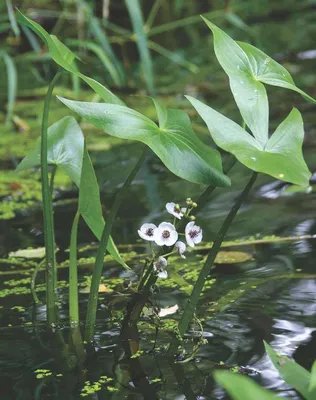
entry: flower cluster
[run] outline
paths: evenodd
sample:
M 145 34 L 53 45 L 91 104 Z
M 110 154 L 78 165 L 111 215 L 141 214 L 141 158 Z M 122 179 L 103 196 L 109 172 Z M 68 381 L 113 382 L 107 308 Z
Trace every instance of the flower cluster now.
M 193 247 L 202 241 L 202 230 L 199 226 L 195 224 L 195 217 L 189 214 L 193 209 L 197 207 L 197 204 L 193 202 L 189 197 L 186 201 L 187 207 L 180 207 L 180 205 L 173 202 L 166 203 L 166 209 L 168 213 L 174 216 L 174 223 L 166 222 L 162 222 L 157 226 L 152 223 L 146 223 L 142 225 L 138 231 L 139 236 L 143 239 L 151 242 L 155 242 L 158 246 L 174 246 L 181 258 L 185 258 L 186 244 L 183 242 L 178 240 L 179 235 L 175 226 L 177 218 L 180 221 L 183 217 L 191 220 L 186 225 L 184 235 L 188 246 Z M 159 257 L 153 267 L 159 277 L 163 278 L 167 278 L 168 275 L 164 268 L 167 266 L 167 260 L 163 257 Z

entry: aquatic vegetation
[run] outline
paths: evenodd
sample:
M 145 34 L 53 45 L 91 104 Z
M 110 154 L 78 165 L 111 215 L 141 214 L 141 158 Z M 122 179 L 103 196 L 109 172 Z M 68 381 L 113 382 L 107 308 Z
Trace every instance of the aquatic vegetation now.
M 110 323 L 120 322 L 120 338 L 124 344 L 125 361 L 141 370 L 139 360 L 147 353 L 139 343 L 138 326 L 150 331 L 141 319 L 149 320 L 156 330 L 168 331 L 168 348 L 163 349 L 171 356 L 178 354 L 178 361 L 185 363 L 194 359 L 201 345 L 206 343 L 203 325 L 205 319 L 196 312 L 196 307 L 204 293 L 218 283 L 213 274 L 216 264 L 242 263 L 251 260 L 252 254 L 231 251 L 220 253 L 221 247 L 275 241 L 275 238 L 251 238 L 247 241 L 225 243 L 224 238 L 240 208 L 254 186 L 258 173 L 306 187 L 311 175 L 303 157 L 302 148 L 304 132 L 301 114 L 297 109 L 292 110 L 269 138 L 269 102 L 264 84 L 269 84 L 296 91 L 313 104 L 314 99 L 297 87 L 287 70 L 255 47 L 244 43 L 236 42 L 211 22 L 204 20 L 213 32 L 216 57 L 227 75 L 232 93 L 243 120 L 240 126 L 201 101 L 198 93 L 186 97 L 206 124 L 217 147 L 204 143 L 196 134 L 187 113 L 157 99 L 152 99 L 156 113 L 140 113 L 136 103 L 128 107 L 123 100 L 96 80 L 80 71 L 78 57 L 55 36 L 47 33 L 41 25 L 19 12 L 19 22 L 42 39 L 58 69 L 50 84 L 45 98 L 40 138 L 17 167 L 17 172 L 41 167 L 41 183 L 36 186 L 38 196 L 33 203 L 43 202 L 45 245 L 45 284 L 36 286 L 38 291 L 46 291 L 46 316 L 49 327 L 64 357 L 72 361 L 74 369 L 81 370 L 93 343 L 98 310 L 113 311 Z M 208 185 L 196 202 L 188 197 L 182 204 L 174 201 L 166 203 L 165 209 L 172 221 L 156 222 L 155 213 L 149 223 L 139 224 L 138 234 L 145 242 L 146 254 L 120 254 L 111 236 L 118 213 L 136 176 L 148 161 L 149 148 L 169 172 L 191 183 Z M 54 123 L 49 126 L 49 116 L 54 89 L 62 71 L 67 71 L 77 88 L 80 79 L 95 92 L 91 102 L 58 96 L 60 102 L 69 109 L 101 131 L 99 135 L 113 137 L 107 145 L 111 147 L 116 139 L 134 142 L 140 157 L 118 189 L 110 209 L 103 212 L 100 196 L 100 189 L 88 150 L 89 135 L 73 116 L 54 117 Z M 61 265 L 69 268 L 69 281 L 57 281 L 57 268 L 53 205 L 52 203 L 56 170 L 62 171 L 79 188 L 79 198 L 70 233 L 69 259 Z M 253 171 L 249 181 L 234 202 L 213 242 L 200 244 L 207 229 L 195 217 L 196 212 L 206 204 L 216 187 L 228 188 L 232 180 L 226 175 L 237 161 Z M 151 95 L 155 92 L 149 49 L 150 43 L 138 1 L 126 2 L 135 34 L 146 84 Z M 245 293 L 257 290 L 261 280 L 252 279 L 227 292 L 221 299 L 205 304 L 203 310 L 212 316 L 231 305 Z M 78 236 L 82 221 L 86 224 L 98 240 L 95 257 L 79 258 Z M 69 289 L 69 303 L 70 337 L 67 345 L 58 327 L 61 306 L 58 288 Z M 104 389 L 114 393 L 120 389 L 109 384 L 113 379 L 103 375 L 97 381 L 94 374 L 94 381 L 86 381 L 79 396 L 86 397 Z M 171 310 L 157 306 L 160 288 L 167 292 L 176 289 L 183 292 L 184 301 Z M 27 276 L 22 279 L 5 281 L 1 296 L 12 294 L 29 294 L 31 278 Z M 124 76 L 116 68 L 115 56 L 102 59 L 117 86 L 124 82 Z M 80 329 L 79 298 L 89 293 L 84 330 L 84 341 Z M 88 6 L 83 8 L 88 14 L 96 35 L 103 38 L 103 46 L 111 49 L 106 36 L 102 36 L 98 24 L 93 25 L 93 15 Z M 104 277 L 104 270 L 112 258 L 124 272 L 121 276 L 112 270 Z M 83 265 L 93 271 L 81 281 L 78 277 L 78 268 Z M 56 376 L 50 370 L 36 370 L 38 380 Z M 179 321 L 161 318 L 176 311 L 180 314 Z M 250 384 L 248 392 L 259 398 L 261 390 Z M 223 169 L 222 154 L 219 149 L 231 153 Z M 99 48 L 85 43 L 87 48 L 101 55 Z M 289 361 L 282 358 L 277 360 L 280 367 L 287 366 Z M 193 258 L 190 254 L 191 249 L 203 251 Z M 224 387 L 226 376 L 215 375 Z M 184 346 L 188 342 L 192 348 L 189 355 Z M 22 306 L 13 306 L 12 310 L 23 312 Z M 152 15 L 147 22 L 151 25 L 156 15 Z M 179 200 L 184 200 L 185 196 L 179 191 Z M 241 371 L 237 366 L 231 370 L 236 373 Z M 239 382 L 233 378 L 232 385 L 238 386 Z M 123 358 L 119 355 L 117 369 Z M 110 296 L 98 293 L 116 293 Z M 75 355 L 70 357 L 69 348 Z M 294 267 L 291 274 L 296 277 Z M 231 14 L 230 19 L 237 22 Z M 184 337 L 189 332 L 189 339 Z
M 2 199 L 0 206 L 0 219 L 6 220 L 14 218 L 18 215 L 24 214 L 28 212 L 39 204 L 41 199 L 41 184 L 39 180 L 39 175 L 36 171 L 32 175 L 32 177 L 26 176 L 26 174 L 16 174 L 10 171 L 1 171 L 0 184 L 0 195 Z M 72 182 L 62 174 L 57 174 L 56 179 L 56 184 L 60 187 L 68 188 Z
M 113 378 L 111 378 L 105 375 L 103 375 L 98 380 L 94 382 L 86 381 L 84 386 L 81 390 L 80 396 L 82 397 L 86 397 L 98 392 L 102 390 L 102 389 L 106 389 L 110 392 L 114 392 L 119 390 L 118 389 L 109 384 L 113 381 Z

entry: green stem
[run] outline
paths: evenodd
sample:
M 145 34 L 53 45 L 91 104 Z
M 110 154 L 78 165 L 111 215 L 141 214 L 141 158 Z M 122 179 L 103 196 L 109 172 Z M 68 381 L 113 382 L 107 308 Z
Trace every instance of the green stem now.
M 178 326 L 178 333 L 182 338 L 186 331 L 194 315 L 196 307 L 198 302 L 206 280 L 207 280 L 215 259 L 220 249 L 222 243 L 230 226 L 238 211 L 241 205 L 248 195 L 257 177 L 257 172 L 253 172 L 251 178 L 241 194 L 236 200 L 235 203 L 224 221 L 210 251 L 193 289 L 185 307 Z M 170 354 L 174 354 L 180 339 L 174 338 L 170 345 L 168 352 Z
M 54 87 L 62 72 L 58 71 L 51 82 L 48 88 L 44 103 L 44 107 L 42 120 L 41 139 L 41 169 L 42 191 L 43 211 L 44 233 L 46 253 L 46 288 L 47 310 L 47 321 L 49 325 L 55 323 L 57 318 L 55 304 L 56 296 L 55 289 L 56 289 L 54 276 L 56 267 L 55 262 L 55 249 L 54 236 L 53 213 L 51 193 L 49 184 L 47 155 L 48 141 L 47 137 L 49 108 Z
M 33 299 L 35 304 L 39 304 L 40 302 L 40 301 L 36 293 L 36 281 L 37 275 L 40 269 L 43 265 L 43 262 L 39 262 L 41 263 L 38 263 L 33 272 L 31 279 L 31 291 Z
M 79 323 L 79 315 L 78 292 L 78 283 L 77 260 L 77 243 L 78 223 L 80 218 L 80 214 L 79 209 L 74 218 L 71 231 L 70 247 L 69 266 L 69 311 L 70 321 L 73 327 Z
M 155 20 L 157 14 L 161 5 L 164 0 L 155 0 L 155 2 L 152 7 L 150 11 L 146 22 L 145 25 L 147 31 L 150 30 Z
M 50 189 L 51 201 L 53 201 L 53 198 L 54 182 L 57 170 L 57 165 L 53 165 L 53 167 L 51 173 L 49 184 L 50 185 Z M 55 268 L 54 271 L 54 285 L 56 291 L 57 285 L 57 268 Z M 55 233 L 53 228 L 52 234 L 54 243 L 55 243 Z M 56 266 L 56 259 L 55 250 L 54 253 L 54 263 Z M 54 211 L 52 206 L 53 219 L 54 217 Z
M 102 234 L 96 258 L 94 270 L 93 272 L 89 297 L 86 321 L 85 335 L 85 339 L 87 342 L 92 341 L 95 327 L 99 284 L 101 279 L 104 259 L 104 257 L 110 236 L 113 224 L 120 206 L 134 178 L 139 170 L 145 159 L 147 154 L 147 147 L 145 147 L 139 160 L 126 180 L 120 191 L 118 193 L 111 209 Z

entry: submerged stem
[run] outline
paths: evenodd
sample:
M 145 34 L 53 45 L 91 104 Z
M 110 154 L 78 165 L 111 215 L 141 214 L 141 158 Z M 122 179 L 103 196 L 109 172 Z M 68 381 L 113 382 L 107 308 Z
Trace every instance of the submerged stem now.
M 71 231 L 70 247 L 69 264 L 69 315 L 71 324 L 75 325 L 79 323 L 79 315 L 78 292 L 78 282 L 77 259 L 77 242 L 78 224 L 80 216 L 80 213 L 78 209 L 74 218 Z
M 47 154 L 48 142 L 47 136 L 48 128 L 48 119 L 50 104 L 54 87 L 62 72 L 58 71 L 51 82 L 48 88 L 44 103 L 44 107 L 42 120 L 41 139 L 41 172 L 42 190 L 43 212 L 44 233 L 46 253 L 46 288 L 47 310 L 47 321 L 49 325 L 56 322 L 56 309 L 55 305 L 56 295 L 55 291 L 56 289 L 56 276 L 54 230 L 53 216 L 52 197 L 49 183 Z
M 85 341 L 92 341 L 95 327 L 99 285 L 102 273 L 104 257 L 110 236 L 113 224 L 120 206 L 133 180 L 140 168 L 147 155 L 147 147 L 145 147 L 139 160 L 126 180 L 120 191 L 118 193 L 111 209 L 104 228 L 97 253 L 94 270 L 93 272 L 88 304 L 85 333 Z
M 248 195 L 257 177 L 257 172 L 253 172 L 251 178 L 241 194 L 236 200 L 235 203 L 224 221 L 218 233 L 198 278 L 194 286 L 191 294 L 188 300 L 178 326 L 178 333 L 182 338 L 186 331 L 194 315 L 195 310 L 204 286 L 219 250 L 228 230 L 240 207 L 243 202 Z M 170 345 L 168 352 L 169 354 L 173 354 L 176 349 L 179 342 L 179 338 L 174 338 Z

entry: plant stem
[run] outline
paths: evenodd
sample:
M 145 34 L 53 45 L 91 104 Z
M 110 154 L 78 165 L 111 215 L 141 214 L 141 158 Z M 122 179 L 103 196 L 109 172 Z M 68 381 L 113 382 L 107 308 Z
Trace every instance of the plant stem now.
M 86 321 L 85 335 L 85 339 L 87 342 L 92 341 L 95 327 L 98 298 L 99 283 L 101 279 L 104 259 L 104 257 L 110 236 L 113 224 L 120 206 L 133 180 L 144 161 L 146 157 L 148 148 L 145 147 L 139 160 L 131 172 L 115 199 L 104 228 L 97 253 L 94 270 L 93 272 L 89 297 Z
M 53 198 L 54 182 L 57 170 L 57 165 L 53 165 L 53 166 L 50 177 L 49 186 L 50 184 L 50 189 L 51 201 L 53 201 Z M 54 271 L 54 285 L 56 291 L 57 285 L 57 268 L 55 268 Z M 55 245 L 55 235 L 54 228 L 52 232 L 53 237 L 53 241 Z M 56 261 L 55 250 L 54 253 L 54 263 L 56 266 Z M 54 220 L 54 211 L 52 206 L 52 210 L 53 222 Z
M 47 321 L 49 325 L 56 322 L 56 310 L 55 303 L 56 295 L 55 290 L 56 288 L 54 275 L 56 267 L 55 262 L 55 251 L 53 217 L 52 201 L 49 183 L 47 154 L 48 140 L 47 141 L 48 121 L 49 110 L 53 89 L 62 72 L 58 71 L 51 82 L 48 88 L 44 103 L 44 107 L 42 120 L 41 139 L 41 171 L 42 191 L 43 211 L 44 233 L 46 253 L 46 288 L 47 310 Z
M 39 262 L 35 268 L 32 275 L 31 280 L 31 291 L 34 303 L 37 304 L 41 303 L 36 293 L 36 281 L 37 275 L 40 269 L 43 265 L 43 262 Z
M 75 215 L 72 226 L 71 233 L 70 245 L 69 266 L 69 313 L 70 321 L 72 325 L 77 325 L 79 322 L 79 315 L 78 292 L 78 283 L 77 260 L 77 242 L 78 224 L 80 216 L 79 209 Z
M 204 286 L 219 250 L 229 228 L 241 205 L 249 193 L 257 177 L 257 172 L 253 172 L 251 178 L 241 194 L 236 200 L 232 208 L 223 223 L 206 260 L 197 280 L 194 286 L 191 294 L 188 300 L 178 326 L 178 333 L 182 338 L 186 331 L 194 315 L 197 304 Z M 168 352 L 171 356 L 176 349 L 179 342 L 179 338 L 174 338 L 170 345 Z

